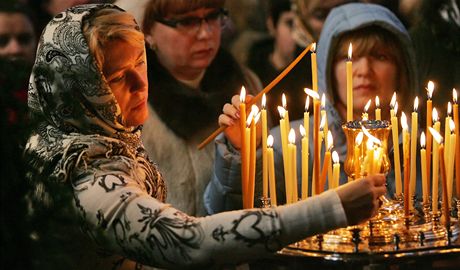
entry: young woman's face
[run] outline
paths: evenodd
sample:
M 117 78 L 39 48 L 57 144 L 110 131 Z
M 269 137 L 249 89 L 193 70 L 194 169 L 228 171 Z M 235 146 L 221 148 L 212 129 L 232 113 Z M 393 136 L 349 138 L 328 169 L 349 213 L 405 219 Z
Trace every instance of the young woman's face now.
M 353 53 L 352 66 L 353 96 L 353 102 L 355 118 L 360 115 L 370 98 L 374 104 L 375 97 L 378 96 L 381 104 L 389 104 L 389 103 L 394 92 L 399 90 L 403 91 L 403 89 L 398 89 L 398 68 L 387 49 L 382 46 L 379 48 L 374 48 L 367 54 L 361 55 Z M 336 94 L 339 104 L 346 106 L 347 95 L 346 62 L 346 58 L 342 59 L 336 59 L 333 69 L 336 89 Z
M 179 15 L 162 18 L 167 22 L 178 22 L 175 27 L 163 22 L 156 22 L 146 35 L 147 40 L 155 47 L 156 53 L 160 61 L 176 79 L 183 79 L 188 80 L 195 79 L 197 75 L 202 74 L 215 57 L 220 46 L 221 32 L 221 13 L 219 9 L 207 8 L 201 8 L 196 10 Z M 199 18 L 201 23 L 196 23 Z
M 281 53 L 283 57 L 288 59 L 294 56 L 296 47 L 296 44 L 292 34 L 293 23 L 295 18 L 295 13 L 291 11 L 282 12 L 275 27 L 274 31 L 276 46 Z
M 121 39 L 117 39 L 108 42 L 104 48 L 104 60 L 103 73 L 121 109 L 125 126 L 130 127 L 137 126 L 143 124 L 147 118 L 148 114 L 147 100 L 148 96 L 148 91 L 147 68 L 146 64 L 145 51 L 143 46 L 135 46 Z

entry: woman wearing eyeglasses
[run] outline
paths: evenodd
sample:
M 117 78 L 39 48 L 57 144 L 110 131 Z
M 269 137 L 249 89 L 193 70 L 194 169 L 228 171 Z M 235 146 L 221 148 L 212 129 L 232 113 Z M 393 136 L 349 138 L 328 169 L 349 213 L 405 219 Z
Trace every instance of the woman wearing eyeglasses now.
M 261 85 L 257 77 L 236 62 L 232 56 L 221 48 L 221 35 L 227 14 L 223 7 L 226 0 L 150 0 L 145 6 L 143 30 L 146 37 L 149 87 L 149 106 L 150 116 L 144 126 L 143 141 L 149 154 L 162 168 L 168 190 L 173 191 L 166 201 L 190 215 L 204 215 L 203 197 L 204 189 L 210 178 L 214 156 L 214 145 L 210 144 L 205 149 L 197 150 L 197 145 L 218 126 L 216 120 L 220 113 L 223 105 L 235 94 L 239 94 L 243 84 L 250 94 L 260 91 Z

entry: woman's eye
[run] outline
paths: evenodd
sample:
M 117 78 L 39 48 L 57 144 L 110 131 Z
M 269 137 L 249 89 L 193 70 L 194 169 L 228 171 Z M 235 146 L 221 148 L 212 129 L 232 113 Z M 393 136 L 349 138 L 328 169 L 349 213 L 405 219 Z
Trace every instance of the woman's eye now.
M 118 76 L 110 80 L 109 83 L 117 83 L 122 81 L 125 77 L 124 75 L 119 75 L 121 76 Z
M 143 61 L 139 61 L 136 65 L 136 67 L 137 67 L 141 66 L 145 64 L 145 60 L 141 60 Z

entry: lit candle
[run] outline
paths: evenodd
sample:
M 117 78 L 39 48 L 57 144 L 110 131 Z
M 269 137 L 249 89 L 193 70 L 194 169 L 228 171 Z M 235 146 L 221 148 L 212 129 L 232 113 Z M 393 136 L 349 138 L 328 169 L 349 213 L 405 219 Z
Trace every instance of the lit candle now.
M 346 63 L 346 67 L 347 85 L 347 122 L 353 120 L 353 94 L 352 67 L 352 44 L 350 43 L 348 51 L 348 59 Z
M 364 164 L 362 172 L 362 175 L 371 175 L 372 167 L 374 160 L 374 145 L 372 141 L 368 139 L 366 143 L 366 155 L 364 159 Z
M 246 137 L 246 106 L 245 102 L 246 96 L 246 91 L 243 85 L 240 94 L 240 106 L 239 104 L 240 117 L 241 142 L 240 156 L 241 154 L 241 167 L 242 183 L 243 207 L 247 206 L 246 205 L 247 188 L 248 182 L 249 164 L 247 146 L 248 148 Z
M 423 131 L 421 134 L 420 140 L 421 150 L 420 148 L 421 162 L 421 166 L 422 172 L 421 170 L 422 180 L 422 184 L 423 202 L 424 204 L 428 203 L 429 196 L 428 185 L 429 185 L 427 175 L 426 168 L 426 164 L 427 158 L 425 146 L 426 146 L 426 139 L 425 134 Z
M 309 153 L 308 146 L 308 133 L 306 133 L 306 130 L 303 125 L 300 125 L 299 130 L 302 137 L 302 183 L 301 198 L 305 200 L 308 196 L 309 178 L 308 172 L 309 174 L 309 162 L 308 157 Z
M 286 111 L 284 107 L 278 106 L 278 110 L 280 115 L 280 126 L 281 144 L 282 146 L 283 164 L 284 171 L 285 181 L 288 174 L 289 169 L 288 168 L 288 155 L 287 151 L 288 147 L 288 134 L 286 130 L 286 122 L 284 116 L 285 118 Z M 287 185 L 286 188 L 286 192 L 288 192 L 287 189 Z
M 456 143 L 455 124 L 454 122 L 451 118 L 449 124 L 450 129 L 449 140 L 449 148 L 445 151 L 448 151 L 446 169 L 447 169 L 447 178 L 448 198 L 448 202 L 451 202 L 452 197 L 453 183 L 454 164 L 455 156 Z M 447 136 L 446 139 L 447 141 Z
M 416 185 L 416 156 L 417 144 L 418 122 L 418 103 L 419 105 L 418 97 L 416 97 L 414 101 L 414 110 L 411 115 L 411 136 L 410 143 L 411 141 L 410 148 L 410 198 L 414 198 L 413 197 L 415 193 Z M 411 210 L 413 210 L 413 205 L 411 202 L 410 207 L 411 205 Z
M 319 148 L 321 151 L 324 135 L 324 128 L 326 120 L 325 119 L 327 118 L 323 117 L 322 116 L 320 124 L 319 141 Z M 324 183 L 322 183 L 322 180 L 321 175 L 320 175 L 316 184 L 317 195 L 318 194 L 320 194 L 324 189 Z M 322 173 L 320 165 L 322 164 L 318 163 L 320 168 L 319 167 L 320 174 Z M 319 155 L 319 160 L 321 160 L 321 152 Z M 327 145 L 325 145 L 325 150 L 327 147 Z
M 445 166 L 444 151 L 443 139 L 439 132 L 438 132 L 434 129 L 430 127 L 429 130 L 432 134 L 433 138 L 439 146 L 438 152 L 439 150 L 440 163 L 441 171 L 442 193 L 443 197 L 442 201 L 443 215 L 442 213 L 444 224 L 450 224 L 449 205 L 448 197 L 447 193 L 448 193 L 447 187 L 446 174 Z
M 375 162 L 380 162 L 380 153 L 375 153 L 376 151 L 380 152 L 381 150 L 380 149 L 381 141 L 370 133 L 363 125 L 362 127 L 362 131 L 364 135 L 366 135 L 367 140 L 366 145 L 367 145 L 367 149 L 365 161 L 365 167 L 368 175 L 376 174 L 376 170 L 373 168 L 377 168 L 380 166 Z
M 445 152 L 445 156 L 444 156 L 446 163 L 447 161 L 446 165 L 448 164 L 448 160 L 450 152 L 449 150 L 450 148 L 450 126 L 449 124 L 451 119 L 452 109 L 452 105 L 449 101 L 448 103 L 447 110 L 447 115 L 446 113 L 444 128 L 445 126 L 444 133 L 444 138 L 445 138 L 444 142 L 444 146 L 446 150 L 443 152 Z
M 324 188 L 326 181 L 327 176 L 331 163 L 331 150 L 333 146 L 332 141 L 332 135 L 330 131 L 329 131 L 327 136 L 329 137 L 329 142 L 326 147 L 326 151 L 325 153 L 321 175 L 320 193 L 324 192 Z M 332 184 L 332 172 L 329 178 L 329 186 L 331 189 Z
M 313 43 L 311 47 L 311 61 L 312 79 L 312 86 L 313 90 L 317 92 L 318 90 L 317 70 L 317 66 L 316 47 L 316 43 Z
M 432 166 L 433 164 L 432 171 L 432 212 L 437 214 L 438 210 L 438 190 L 439 182 L 438 184 L 439 176 L 439 144 L 435 141 L 433 141 L 433 153 Z M 434 124 L 434 128 L 439 134 L 440 130 L 440 124 L 438 114 L 436 108 L 433 108 L 432 113 L 432 117 Z
M 432 118 L 433 120 L 432 113 L 433 110 L 432 105 L 432 97 L 434 89 L 434 83 L 431 81 L 429 81 L 426 89 L 427 91 L 427 104 L 426 102 L 427 108 L 426 129 L 426 144 L 427 160 L 427 164 L 426 168 L 427 172 L 427 175 L 430 179 L 431 173 L 431 169 L 432 137 L 431 133 L 429 131 L 429 127 L 432 127 Z M 430 189 L 429 185 L 428 187 L 428 191 Z
M 268 170 L 267 149 L 267 141 L 264 139 L 268 137 L 267 125 L 267 121 L 266 100 L 266 95 L 264 94 L 263 93 L 262 100 L 261 120 L 262 124 L 262 145 L 263 153 L 262 151 L 263 169 L 263 197 L 266 198 L 268 197 Z
M 313 130 L 314 147 L 313 156 L 313 172 L 312 191 L 312 195 L 316 195 L 317 186 L 319 185 L 320 171 L 320 129 L 320 106 L 319 97 L 318 93 L 314 92 L 309 89 L 305 88 L 306 94 L 313 98 L 314 117 Z
M 336 151 L 333 151 L 332 155 L 332 159 L 334 164 L 333 165 L 333 180 L 334 184 L 332 188 L 337 188 L 339 185 L 340 167 L 339 157 Z
M 289 134 L 290 130 L 290 126 L 289 115 L 287 108 L 287 100 L 285 95 L 283 92 L 282 97 L 282 105 L 285 110 L 285 114 L 284 118 L 286 122 L 286 134 Z
M 376 106 L 375 113 L 375 119 L 377 120 L 381 120 L 381 114 L 380 103 L 379 98 L 380 97 L 376 96 L 375 101 Z
M 267 155 L 268 161 L 269 181 L 269 187 L 271 206 L 277 206 L 276 183 L 274 165 L 274 159 L 273 146 L 274 140 L 272 135 L 269 135 L 267 139 Z
M 396 93 L 394 93 L 390 105 L 391 109 L 390 112 L 391 118 L 392 136 L 394 152 L 394 164 L 395 178 L 395 182 L 396 196 L 400 196 L 402 192 L 402 188 L 401 169 L 399 145 L 399 134 L 398 129 L 397 110 L 398 109 L 396 99 Z
M 455 127 L 456 142 L 455 153 L 455 166 L 456 188 L 456 192 L 457 200 L 460 200 L 460 136 L 459 115 L 459 111 L 457 97 L 457 93 L 456 89 L 453 89 L 453 112 Z
M 359 179 L 361 176 L 361 159 L 360 161 L 362 154 L 362 144 L 364 136 L 363 131 L 359 132 L 355 140 L 354 155 L 354 156 L 356 160 L 354 161 L 355 169 L 354 168 L 355 173 L 353 177 L 355 179 Z
M 369 100 L 366 104 L 364 108 L 364 110 L 362 114 L 362 119 L 363 121 L 368 120 L 368 111 L 370 107 L 372 101 L 370 98 Z
M 290 156 L 289 160 L 290 162 L 290 169 L 291 167 L 290 178 L 291 198 L 290 200 L 292 204 L 298 200 L 297 175 L 296 154 L 295 133 L 294 129 L 291 129 L 289 133 L 289 143 L 288 147 Z
M 409 164 L 410 158 L 409 154 L 410 142 L 410 136 L 408 130 L 407 118 L 404 112 L 402 112 L 401 115 L 401 123 L 403 135 L 403 149 L 404 171 L 404 205 L 405 217 L 409 216 L 409 209 L 411 209 L 410 192 L 410 169 Z
M 248 191 L 247 208 L 254 208 L 254 195 L 255 187 L 256 153 L 256 124 L 260 116 L 258 107 L 256 105 L 252 105 L 250 114 L 248 117 L 247 124 L 249 131 L 249 172 Z
M 326 107 L 326 98 L 324 93 L 321 98 L 321 119 L 325 118 L 325 123 L 323 127 L 323 135 L 325 139 L 325 145 L 329 144 L 328 143 L 328 139 L 327 135 L 328 131 L 328 126 L 327 115 L 325 105 Z

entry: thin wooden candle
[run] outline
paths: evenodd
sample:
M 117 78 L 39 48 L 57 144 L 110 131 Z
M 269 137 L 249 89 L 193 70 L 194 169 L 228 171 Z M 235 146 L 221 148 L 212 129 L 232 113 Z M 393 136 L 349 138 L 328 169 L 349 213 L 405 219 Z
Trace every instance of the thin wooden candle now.
M 346 69 L 347 89 L 347 122 L 352 121 L 353 121 L 353 83 L 352 78 L 353 80 L 352 59 L 352 45 L 350 42 L 348 53 L 348 59 L 346 62 Z
M 427 176 L 426 165 L 427 158 L 425 146 L 426 146 L 426 139 L 425 134 L 426 133 L 422 132 L 420 138 L 420 143 L 421 147 L 420 151 L 421 161 L 421 170 L 422 180 L 422 184 L 423 204 L 427 204 L 429 200 L 429 195 L 428 186 L 429 184 Z
M 268 169 L 267 148 L 267 143 L 266 139 L 268 135 L 267 126 L 268 126 L 267 121 L 266 100 L 266 95 L 264 94 L 262 98 L 261 120 L 262 128 L 262 147 L 263 151 L 262 153 L 262 157 L 263 165 L 262 163 L 263 171 L 263 197 L 266 198 L 268 197 Z
M 411 136 L 410 143 L 411 141 L 410 148 L 410 199 L 412 200 L 413 197 L 415 193 L 416 185 L 416 156 L 417 144 L 418 122 L 418 97 L 416 97 L 414 101 L 414 110 L 411 115 Z M 410 202 L 411 210 L 413 210 L 413 204 L 411 203 Z
M 381 114 L 380 103 L 378 95 L 377 97 L 376 95 L 375 102 L 376 107 L 375 112 L 375 119 L 377 120 L 381 120 Z
M 309 180 L 309 170 L 308 157 L 309 153 L 308 146 L 308 133 L 306 133 L 306 130 L 303 125 L 300 125 L 299 130 L 302 137 L 302 154 L 301 152 L 302 158 L 302 170 L 301 191 L 301 198 L 305 200 L 308 196 Z
M 269 188 L 271 205 L 276 207 L 277 203 L 276 186 L 276 182 L 274 164 L 274 159 L 273 146 L 274 140 L 272 135 L 269 135 L 267 139 L 267 155 L 268 161 L 269 181 Z

